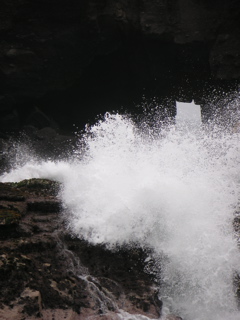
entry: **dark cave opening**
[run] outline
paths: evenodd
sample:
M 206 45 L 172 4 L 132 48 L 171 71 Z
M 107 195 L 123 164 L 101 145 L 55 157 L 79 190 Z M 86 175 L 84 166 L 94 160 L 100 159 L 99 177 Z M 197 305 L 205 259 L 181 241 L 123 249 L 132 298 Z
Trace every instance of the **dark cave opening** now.
M 50 92 L 35 102 L 38 107 L 57 121 L 62 129 L 69 131 L 73 130 L 73 123 L 78 127 L 83 128 L 86 123 L 93 123 L 99 115 L 114 111 L 136 113 L 142 112 L 140 106 L 144 98 L 150 101 L 155 100 L 159 103 L 165 103 L 167 108 L 171 109 L 170 114 L 175 115 L 175 100 L 188 101 L 194 99 L 197 101 L 201 100 L 207 85 L 211 81 L 210 70 L 208 62 L 208 52 L 209 48 L 199 43 L 188 45 L 177 45 L 173 43 L 164 43 L 160 42 L 156 39 L 130 39 L 122 42 L 118 49 L 106 54 L 100 54 L 95 57 L 90 65 L 84 69 L 81 75 L 74 85 L 63 91 Z
M 176 113 L 176 101 L 189 102 L 193 100 L 202 106 L 205 120 L 212 114 L 206 99 L 215 88 L 218 92 L 230 92 L 238 87 L 238 80 L 225 80 L 217 79 L 212 76 L 209 61 L 210 45 L 199 42 L 188 44 L 177 44 L 171 41 L 165 41 L 155 38 L 132 35 L 127 37 L 120 37 L 113 45 L 108 44 L 108 50 L 99 50 L 89 64 L 84 67 L 78 74 L 72 84 L 56 90 L 50 89 L 41 97 L 18 96 L 17 103 L 15 107 L 19 115 L 15 126 L 17 130 L 30 125 L 39 129 L 49 126 L 57 129 L 59 133 L 73 134 L 77 130 L 83 130 L 86 124 L 92 124 L 107 112 L 129 113 L 135 115 L 143 112 L 142 105 L 151 104 L 151 108 L 156 104 L 164 109 L 168 109 L 168 115 L 173 118 Z M 36 107 L 51 120 L 37 119 L 32 114 Z M 5 129 L 8 130 L 8 121 Z

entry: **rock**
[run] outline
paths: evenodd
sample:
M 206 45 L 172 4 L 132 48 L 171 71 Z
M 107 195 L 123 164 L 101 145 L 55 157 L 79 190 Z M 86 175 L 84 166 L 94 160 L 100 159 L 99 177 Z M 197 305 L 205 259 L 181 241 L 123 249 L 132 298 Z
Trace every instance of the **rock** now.
M 52 120 L 43 112 L 37 107 L 34 107 L 33 110 L 28 116 L 25 121 L 26 125 L 36 127 L 34 128 L 42 129 L 48 127 L 57 128 L 57 124 Z M 44 131 L 42 131 L 38 132 L 41 134 L 41 132 L 44 134 Z M 52 133 L 51 131 L 51 135 L 52 137 Z M 44 130 L 46 131 L 46 129 Z M 45 133 L 46 136 L 46 132 Z
M 152 97 L 157 97 L 161 100 L 171 97 L 175 100 L 186 96 L 190 99 L 200 100 L 204 94 L 207 84 L 218 86 L 221 79 L 225 79 L 222 85 L 230 91 L 240 79 L 239 62 L 239 16 L 240 8 L 236 0 L 223 1 L 175 0 L 133 1 L 119 0 L 114 2 L 102 0 L 79 1 L 71 0 L 71 5 L 64 0 L 47 2 L 48 1 L 31 3 L 27 0 L 1 0 L 0 29 L 5 35 L 0 42 L 0 84 L 2 97 L 8 96 L 15 103 L 0 123 L 2 132 L 20 130 L 25 124 L 33 125 L 39 128 L 54 126 L 48 122 L 51 117 L 64 129 L 73 132 L 72 124 L 76 123 L 83 128 L 85 124 L 95 120 L 97 115 L 123 107 L 131 110 L 140 103 L 143 94 Z M 38 113 L 34 107 L 38 105 Z
M 19 210 L 17 208 L 10 206 L 6 206 L 0 205 L 0 225 L 7 225 L 14 224 L 18 223 L 21 217 Z
M 168 320 L 184 320 L 180 317 L 172 314 L 168 314 L 170 315 L 167 315 L 165 319 Z
M 51 200 L 39 199 L 39 198 L 36 200 L 27 202 L 27 207 L 28 211 L 34 211 L 46 213 L 51 212 L 59 212 L 61 208 L 59 201 Z
M 53 128 L 49 127 L 45 127 L 39 130 L 38 131 L 36 135 L 38 139 L 51 139 L 55 138 L 57 134 L 55 130 Z
M 42 179 L 32 179 L 14 183 L 0 183 L 0 199 L 1 210 L 5 210 L 0 227 L 0 318 L 4 320 L 20 320 L 24 319 L 35 320 L 40 318 L 44 320 L 60 319 L 91 320 L 120 320 L 121 318 L 118 313 L 120 309 L 131 314 L 141 314 L 153 318 L 158 317 L 161 311 L 161 302 L 157 297 L 156 286 L 153 277 L 144 272 L 144 262 L 147 254 L 142 248 L 119 248 L 115 253 L 102 246 L 91 245 L 85 241 L 70 236 L 61 215 L 61 203 L 57 196 L 61 187 L 59 183 Z M 5 223 L 7 217 L 10 223 Z
M 12 48 L 10 49 L 6 52 L 6 56 L 9 57 L 13 57 L 25 55 L 34 55 L 34 53 L 32 51 L 28 50 L 20 49 Z
M 11 132 L 11 131 L 19 129 L 20 121 L 19 117 L 19 113 L 15 106 L 16 102 L 13 98 L 8 95 L 3 95 L 5 96 L 0 96 L 0 133 Z
M 240 75 L 240 58 L 239 49 L 240 47 L 239 32 L 235 34 L 230 33 L 222 34 L 218 36 L 214 45 L 211 51 L 210 58 L 210 63 L 212 72 L 217 78 L 224 79 L 231 79 L 229 78 L 239 79 Z
M 33 315 L 37 317 L 39 317 L 41 316 L 42 306 L 42 302 L 41 295 L 39 291 L 33 290 L 29 288 L 27 288 L 21 293 L 20 298 L 21 304 L 24 304 L 23 310 L 22 312 L 32 316 Z
M 1 209 L 6 210 L 0 228 L 0 319 L 7 320 L 35 320 L 39 319 L 46 320 L 58 319 L 85 320 L 120 320 L 125 313 L 129 316 L 138 314 L 155 319 L 160 317 L 162 307 L 162 303 L 158 298 L 158 290 L 162 290 L 155 281 L 154 275 L 147 273 L 146 258 L 150 252 L 138 247 L 121 247 L 111 250 L 102 245 L 93 245 L 84 240 L 71 236 L 68 231 L 60 211 L 61 203 L 57 193 L 62 189 L 59 183 L 43 179 L 32 179 L 14 183 L 0 183 L 0 203 Z M 237 274 L 234 280 L 236 291 L 236 296 L 240 302 L 240 278 Z M 234 221 L 236 236 L 239 236 L 239 218 L 236 211 L 236 217 Z M 180 316 L 170 314 L 165 317 L 165 320 L 182 320 Z M 28 203 L 41 203 L 40 207 L 35 210 Z M 51 203 L 49 211 L 42 203 Z M 6 216 L 10 219 L 8 224 L 5 220 Z
M 13 184 L 9 183 L 11 184 L 4 183 L 0 183 L 0 201 L 4 201 L 19 202 L 25 201 L 25 198 L 23 194 L 20 190 L 13 187 Z

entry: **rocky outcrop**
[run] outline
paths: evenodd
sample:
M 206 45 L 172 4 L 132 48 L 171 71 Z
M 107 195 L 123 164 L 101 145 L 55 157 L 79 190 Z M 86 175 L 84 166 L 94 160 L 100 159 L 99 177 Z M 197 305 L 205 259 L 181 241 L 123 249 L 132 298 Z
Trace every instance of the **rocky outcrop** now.
M 146 252 L 139 248 L 121 248 L 111 251 L 102 245 L 94 246 L 83 240 L 71 237 L 65 227 L 61 214 L 61 203 L 57 196 L 61 187 L 58 183 L 47 180 L 32 179 L 23 181 L 19 183 L 0 183 L 0 318 L 4 320 L 37 319 L 49 320 L 56 319 L 82 320 L 113 319 L 120 320 L 119 311 L 145 315 L 151 318 L 157 318 L 161 311 L 161 303 L 158 299 L 156 286 L 152 276 L 144 272 Z
M 143 94 L 153 97 L 177 99 L 200 99 L 209 84 L 216 86 L 221 79 L 225 79 L 224 88 L 234 85 L 240 77 L 240 59 L 239 24 L 240 6 L 237 0 L 224 1 L 210 0 L 171 0 L 139 1 L 119 0 L 114 2 L 106 0 L 79 1 L 75 0 L 68 1 L 64 0 L 57 1 L 1 0 L 0 21 L 1 40 L 0 45 L 0 124 L 2 133 L 20 129 L 25 125 L 32 125 L 35 107 L 48 117 L 34 123 L 39 130 L 50 125 L 48 119 L 53 118 L 65 129 L 72 130 L 72 124 L 77 122 L 80 127 L 89 121 L 93 121 L 99 113 L 123 107 L 130 109 L 140 102 Z
M 155 263 L 149 259 L 149 252 L 138 247 L 121 247 L 110 250 L 103 245 L 92 245 L 85 240 L 71 236 L 64 223 L 62 203 L 58 197 L 61 186 L 58 182 L 40 179 L 32 179 L 16 183 L 0 183 L 0 319 L 5 320 L 51 320 L 55 319 L 82 320 L 114 320 L 131 319 L 131 314 L 138 314 L 157 319 L 161 313 L 162 303 L 158 298 L 159 287 L 153 274 L 148 272 L 150 265 Z M 237 212 L 233 223 L 237 238 L 239 240 L 240 220 Z M 236 296 L 240 302 L 240 278 L 237 274 L 235 278 Z M 182 320 L 180 316 L 169 314 L 163 320 Z

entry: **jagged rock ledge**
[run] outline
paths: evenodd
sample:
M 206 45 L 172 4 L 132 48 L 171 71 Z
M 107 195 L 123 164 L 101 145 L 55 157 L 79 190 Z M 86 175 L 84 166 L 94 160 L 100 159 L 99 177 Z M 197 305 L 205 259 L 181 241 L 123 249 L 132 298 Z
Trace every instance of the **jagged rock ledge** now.
M 33 179 L 15 183 L 0 183 L 0 319 L 6 320 L 63 319 L 81 320 L 86 319 L 97 320 L 120 319 L 118 312 L 122 310 L 131 314 L 141 314 L 151 318 L 159 318 L 162 303 L 158 300 L 156 285 L 153 277 L 144 271 L 145 266 L 146 252 L 140 248 L 130 249 L 131 248 L 120 249 L 113 252 L 101 245 L 94 246 L 83 240 L 71 237 L 66 228 L 62 216 L 61 202 L 57 195 L 61 187 L 59 183 L 41 179 Z

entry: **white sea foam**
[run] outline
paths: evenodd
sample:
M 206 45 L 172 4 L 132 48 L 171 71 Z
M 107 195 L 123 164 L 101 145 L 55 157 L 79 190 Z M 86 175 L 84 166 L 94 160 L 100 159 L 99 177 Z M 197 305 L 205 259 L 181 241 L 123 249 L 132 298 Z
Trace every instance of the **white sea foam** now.
M 62 198 L 67 208 L 65 218 L 72 233 L 85 238 L 94 243 L 105 243 L 111 246 L 137 243 L 143 246 L 152 248 L 156 257 L 161 257 L 160 274 L 161 298 L 164 303 L 164 314 L 171 313 L 180 314 L 185 320 L 238 320 L 240 315 L 237 309 L 233 285 L 234 272 L 240 272 L 240 257 L 232 226 L 233 216 L 239 205 L 239 180 L 240 166 L 239 133 L 223 129 L 213 125 L 198 127 L 195 133 L 187 128 L 177 128 L 173 125 L 160 128 L 158 133 L 148 134 L 136 125 L 126 116 L 107 114 L 104 120 L 89 128 L 84 138 L 85 152 L 80 149 L 70 161 L 56 162 L 30 162 L 3 175 L 0 181 L 17 181 L 28 178 L 37 177 L 54 179 L 63 182 Z

